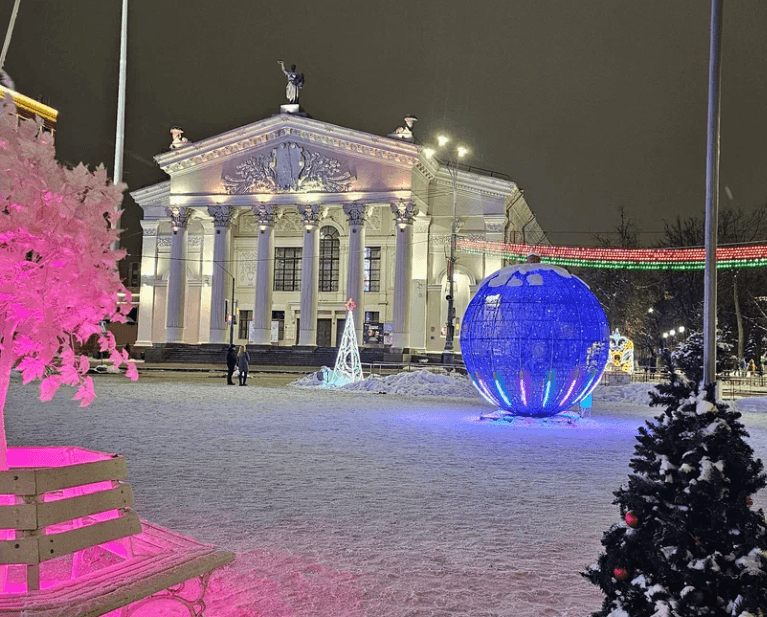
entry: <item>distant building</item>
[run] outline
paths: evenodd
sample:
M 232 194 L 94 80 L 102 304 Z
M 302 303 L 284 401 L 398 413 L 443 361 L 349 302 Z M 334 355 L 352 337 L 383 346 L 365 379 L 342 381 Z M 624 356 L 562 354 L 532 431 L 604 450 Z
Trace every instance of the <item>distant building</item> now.
M 447 268 L 452 219 L 452 179 L 448 170 L 409 139 L 373 135 L 312 119 L 283 107 L 283 113 L 197 142 L 182 142 L 178 133 L 171 150 L 154 158 L 170 179 L 130 193 L 144 211 L 137 348 L 166 343 L 197 345 L 228 343 L 230 334 L 227 318 L 233 294 L 238 317 L 233 338 L 236 344 L 333 347 L 343 335 L 348 297 L 356 301 L 357 338 L 369 346 L 416 352 L 441 352 L 445 344 Z M 505 176 L 459 166 L 456 181 L 458 234 L 498 240 L 549 244 L 517 185 Z M 458 329 L 469 301 L 481 279 L 504 265 L 501 257 L 458 253 L 455 277 L 455 304 Z

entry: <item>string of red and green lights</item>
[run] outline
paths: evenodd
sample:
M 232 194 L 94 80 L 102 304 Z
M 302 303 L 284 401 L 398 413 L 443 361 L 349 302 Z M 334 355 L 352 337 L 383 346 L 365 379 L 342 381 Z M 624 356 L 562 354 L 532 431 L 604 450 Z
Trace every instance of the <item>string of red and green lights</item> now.
M 532 253 L 539 255 L 542 263 L 568 267 L 583 267 L 609 269 L 647 270 L 703 270 L 705 263 L 705 251 L 704 247 L 686 248 L 613 248 L 546 246 L 534 246 L 523 244 L 493 242 L 477 238 L 459 237 L 456 244 L 459 251 L 466 253 L 485 254 L 500 256 L 507 259 L 524 261 Z M 716 251 L 717 269 L 767 267 L 767 244 L 752 244 L 735 246 L 719 246 Z

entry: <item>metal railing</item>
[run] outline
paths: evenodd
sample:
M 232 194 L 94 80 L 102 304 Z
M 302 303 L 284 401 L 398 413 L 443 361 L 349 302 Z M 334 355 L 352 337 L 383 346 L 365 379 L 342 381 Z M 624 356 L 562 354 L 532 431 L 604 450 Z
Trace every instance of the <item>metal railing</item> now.
M 738 397 L 761 396 L 767 396 L 767 374 L 761 374 L 754 372 L 743 374 L 739 371 L 727 371 L 716 376 L 719 384 L 719 396 L 724 400 L 732 400 Z M 669 380 L 669 373 L 664 370 L 656 370 L 652 367 L 647 370 L 641 368 L 630 375 L 630 383 L 642 383 L 655 384 Z M 600 382 L 601 385 L 611 385 L 609 375 L 606 371 Z
M 401 363 L 385 362 L 361 363 L 364 375 L 367 376 L 375 374 L 381 376 L 393 374 L 401 372 L 416 372 L 424 369 L 428 370 L 441 369 L 449 372 L 454 370 L 462 374 L 466 374 L 466 368 L 461 364 L 446 364 L 427 362 L 412 361 Z

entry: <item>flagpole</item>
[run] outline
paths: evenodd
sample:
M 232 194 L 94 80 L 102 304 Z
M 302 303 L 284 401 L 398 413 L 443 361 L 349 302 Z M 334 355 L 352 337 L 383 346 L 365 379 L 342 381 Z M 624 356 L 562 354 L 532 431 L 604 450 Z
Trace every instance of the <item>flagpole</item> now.
M 716 369 L 716 329 L 717 289 L 716 252 L 717 242 L 720 141 L 721 28 L 723 0 L 712 0 L 711 9 L 710 55 L 709 70 L 706 188 L 705 247 L 704 301 L 704 349 L 703 384 L 708 385 L 717 382 Z
M 128 0 L 122 0 L 122 7 L 121 38 L 119 73 L 118 100 L 115 146 L 114 169 L 113 182 L 117 184 L 122 182 L 123 170 L 124 137 L 125 129 L 125 110 L 126 88 L 127 66 L 127 26 Z M 112 245 L 112 250 L 117 250 L 120 246 L 119 237 Z M 121 207 L 119 205 L 118 212 Z

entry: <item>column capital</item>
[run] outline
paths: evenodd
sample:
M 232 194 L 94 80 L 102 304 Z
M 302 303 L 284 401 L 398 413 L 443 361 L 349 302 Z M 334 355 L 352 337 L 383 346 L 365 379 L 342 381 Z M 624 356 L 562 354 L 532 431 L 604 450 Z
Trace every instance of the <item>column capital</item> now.
M 362 226 L 364 225 L 367 206 L 363 203 L 348 203 L 343 205 L 343 210 L 348 217 L 350 225 L 355 226 Z
M 219 228 L 228 229 L 231 225 L 233 217 L 235 213 L 235 208 L 227 205 L 217 205 L 207 207 L 208 213 L 213 219 L 214 227 Z
M 268 227 L 273 227 L 276 216 L 274 206 L 267 204 L 258 204 L 253 206 L 252 207 L 252 213 L 258 220 L 259 228 L 263 231 Z
M 183 229 L 186 228 L 188 222 L 191 217 L 192 210 L 186 207 L 166 207 L 166 214 L 171 220 L 174 233 L 179 229 Z
M 320 219 L 320 205 L 297 205 L 297 210 L 302 219 L 302 223 L 307 230 L 318 227 Z
M 159 223 L 161 221 L 153 219 L 154 220 L 141 220 L 140 223 L 142 228 L 143 236 L 156 236 L 158 231 Z
M 394 216 L 396 224 L 402 229 L 407 226 L 412 224 L 419 211 L 418 209 L 412 201 L 401 201 L 399 202 L 390 204 L 391 210 Z

